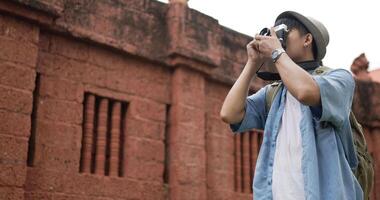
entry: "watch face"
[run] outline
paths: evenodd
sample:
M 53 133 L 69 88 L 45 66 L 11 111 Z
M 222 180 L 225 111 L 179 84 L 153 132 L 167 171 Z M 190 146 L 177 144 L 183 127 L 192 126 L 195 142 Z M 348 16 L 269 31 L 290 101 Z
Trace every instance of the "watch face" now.
M 272 59 L 275 59 L 276 58 L 278 54 L 278 50 L 274 50 L 272 53 Z

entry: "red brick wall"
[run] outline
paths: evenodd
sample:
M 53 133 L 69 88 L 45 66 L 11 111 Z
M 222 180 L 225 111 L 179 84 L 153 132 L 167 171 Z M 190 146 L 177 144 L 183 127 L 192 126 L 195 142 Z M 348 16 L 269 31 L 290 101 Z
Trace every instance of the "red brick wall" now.
M 39 32 L 39 28 L 33 24 L 4 15 L 0 15 L 0 60 L 1 64 L 0 71 L 1 75 L 0 82 L 0 149 L 0 199 L 23 199 L 23 195 L 24 191 L 23 187 L 26 181 L 27 168 L 26 163 L 28 147 L 28 140 L 30 135 L 31 125 L 31 117 L 33 105 L 33 95 L 36 65 L 37 63 Z
M 380 144 L 380 105 L 380 100 L 379 95 L 374 94 L 379 94 L 380 90 L 380 84 L 375 82 L 366 81 L 358 79 L 356 81 L 356 89 L 354 98 L 353 109 L 359 122 L 363 125 L 365 131 L 365 135 L 369 151 L 374 159 L 375 163 L 375 181 L 372 195 L 370 199 L 380 199 L 380 193 L 379 195 L 380 187 L 380 148 L 378 144 Z
M 0 2 L 0 170 L 0 199 L 86 199 L 90 200 L 135 199 L 252 199 L 252 181 L 255 163 L 262 139 L 262 133 L 256 130 L 233 136 L 228 126 L 219 119 L 219 112 L 225 96 L 240 73 L 246 59 L 245 45 L 251 38 L 221 26 L 217 21 L 180 3 L 165 4 L 150 0 L 90 1 L 64 0 L 48 1 L 9 0 Z M 378 159 L 376 147 L 376 124 L 365 124 L 371 131 L 370 149 Z M 251 93 L 261 88 L 265 83 L 259 80 L 252 82 Z
M 165 151 L 164 135 L 166 118 L 166 108 L 170 101 L 171 71 L 161 66 L 148 63 L 115 53 L 108 52 L 98 47 L 78 41 L 49 33 L 40 33 L 40 42 L 39 61 L 37 65 L 38 79 L 37 83 L 38 93 L 36 98 L 35 135 L 34 144 L 33 161 L 28 169 L 26 185 L 26 199 L 41 199 L 47 196 L 65 198 L 79 199 L 112 197 L 117 198 L 136 197 L 149 199 L 154 197 L 159 198 L 164 198 L 164 187 L 162 179 Z M 111 134 L 114 140 L 120 140 L 120 124 L 123 124 L 123 153 L 121 157 L 118 153 L 107 159 L 104 151 L 119 151 L 119 142 L 111 142 L 107 135 Z M 96 135 L 94 146 L 96 146 L 96 155 L 91 155 L 91 144 L 89 151 L 83 152 L 83 137 Z M 80 170 L 81 160 L 87 152 L 96 164 L 91 164 L 93 171 L 87 170 Z M 82 126 L 84 115 L 96 115 L 96 124 L 93 119 L 86 118 L 86 125 Z M 84 100 L 87 93 L 87 100 L 93 98 L 92 107 L 84 108 L 89 101 Z M 111 101 L 119 103 L 119 108 L 108 107 Z M 122 111 L 125 116 L 122 121 L 119 115 Z M 119 166 L 125 172 L 119 176 Z M 126 105 L 125 109 L 121 111 L 121 102 Z M 114 124 L 113 129 L 106 127 L 110 124 Z M 118 164 L 119 159 L 123 162 L 122 166 Z M 106 110 L 113 109 L 111 114 Z M 88 129 L 88 124 L 94 128 Z M 94 135 L 93 129 L 98 129 Z M 96 103 L 98 108 L 93 108 Z M 99 100 L 95 103 L 95 97 Z M 110 117 L 112 122 L 107 121 Z M 85 129 L 88 130 L 85 136 Z

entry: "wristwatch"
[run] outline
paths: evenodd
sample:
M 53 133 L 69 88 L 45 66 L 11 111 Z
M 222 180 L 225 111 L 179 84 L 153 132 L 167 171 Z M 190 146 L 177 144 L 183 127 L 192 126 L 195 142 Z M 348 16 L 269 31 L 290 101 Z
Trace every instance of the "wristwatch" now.
M 282 48 L 278 48 L 274 50 L 273 49 L 271 56 L 273 63 L 274 63 L 279 59 L 283 52 L 284 54 L 285 52 L 286 51 Z

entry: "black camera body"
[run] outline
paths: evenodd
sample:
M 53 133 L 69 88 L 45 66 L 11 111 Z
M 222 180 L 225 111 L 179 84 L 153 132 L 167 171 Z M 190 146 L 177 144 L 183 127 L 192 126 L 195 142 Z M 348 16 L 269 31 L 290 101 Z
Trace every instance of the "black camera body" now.
M 284 24 L 280 24 L 280 25 L 274 27 L 274 29 L 278 38 L 280 41 L 283 48 L 286 49 L 286 41 L 289 31 L 288 26 Z M 270 29 L 268 28 L 264 28 L 260 31 L 259 35 L 267 36 L 271 36 Z

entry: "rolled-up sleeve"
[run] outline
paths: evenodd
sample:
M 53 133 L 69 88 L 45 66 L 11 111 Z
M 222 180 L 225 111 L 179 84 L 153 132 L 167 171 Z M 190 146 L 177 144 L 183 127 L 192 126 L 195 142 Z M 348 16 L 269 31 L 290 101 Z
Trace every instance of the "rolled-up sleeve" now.
M 246 98 L 245 111 L 244 117 L 243 117 L 242 121 L 238 122 L 239 123 L 230 124 L 230 127 L 233 132 L 234 133 L 238 133 L 246 131 L 252 129 L 263 129 L 265 124 L 266 117 L 265 116 L 265 104 L 266 88 L 268 87 L 263 87 L 258 91 L 254 94 L 251 95 Z
M 335 69 L 323 75 L 313 76 L 313 78 L 319 86 L 321 103 L 320 107 L 321 113 L 317 115 L 317 121 L 326 121 L 331 123 L 337 128 L 341 128 L 344 122 L 344 120 L 348 118 L 351 108 L 354 91 L 355 87 L 355 83 L 353 78 L 350 72 L 344 69 Z

